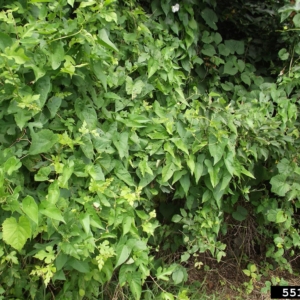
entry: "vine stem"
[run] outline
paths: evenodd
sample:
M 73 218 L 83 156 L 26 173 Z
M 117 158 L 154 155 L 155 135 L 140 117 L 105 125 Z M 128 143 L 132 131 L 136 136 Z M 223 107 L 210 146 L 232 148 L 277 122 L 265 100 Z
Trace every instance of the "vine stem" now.
M 79 31 L 75 33 L 70 35 L 64 36 L 54 39 L 48 42 L 50 43 L 54 41 L 55 41 L 67 38 L 73 36 L 74 36 L 78 34 L 82 31 L 83 27 L 79 30 Z
M 292 29 L 278 30 L 274 31 L 276 32 L 280 32 L 293 31 L 299 31 L 300 29 L 300 28 L 294 28 Z

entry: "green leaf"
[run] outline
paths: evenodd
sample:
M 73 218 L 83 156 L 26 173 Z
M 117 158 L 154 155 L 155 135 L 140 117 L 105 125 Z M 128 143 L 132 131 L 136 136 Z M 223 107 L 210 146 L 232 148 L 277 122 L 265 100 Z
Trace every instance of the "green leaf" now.
M 180 179 L 181 179 L 183 175 L 187 174 L 187 170 L 183 169 L 185 170 L 178 170 L 174 172 L 173 177 L 172 185 Z
M 124 157 L 128 157 L 128 133 L 129 132 L 125 131 L 121 133 L 115 132 L 113 135 L 113 140 L 112 138 L 113 143 L 117 149 L 120 157 L 121 159 Z
M 47 202 L 49 201 L 44 200 L 43 202 L 42 200 L 39 206 L 39 212 L 44 215 L 52 219 L 60 221 L 64 223 L 65 223 L 64 219 L 61 214 L 61 212 L 54 204 Z
M 90 220 L 90 224 L 91 226 L 96 228 L 99 229 L 103 230 L 105 229 L 102 224 L 98 216 L 97 214 L 96 216 L 95 212 L 93 215 L 92 213 Z
M 213 188 L 218 184 L 219 180 L 218 176 L 219 170 L 219 168 L 213 167 L 212 162 L 210 160 L 206 159 L 204 162 L 208 169 L 208 172 L 210 176 L 210 180 Z
M 284 252 L 284 248 L 282 248 L 280 249 L 273 254 L 272 258 L 277 259 L 275 258 L 283 257 Z
M 283 174 L 290 175 L 293 171 L 293 169 L 289 160 L 285 158 L 284 158 L 277 164 L 277 168 L 279 172 L 279 174 Z
M 186 161 L 189 168 L 191 172 L 191 175 L 193 175 L 195 170 L 196 164 L 196 160 L 194 155 L 192 154 L 188 156 L 187 161 Z
M 243 72 L 245 68 L 245 62 L 243 60 L 239 59 L 237 62 L 237 64 L 239 72 Z
M 299 13 L 295 15 L 293 19 L 293 23 L 296 25 L 294 26 L 299 28 L 300 26 L 300 17 Z
M 90 215 L 86 213 L 87 214 L 81 214 L 80 217 L 80 222 L 83 228 L 87 235 L 88 234 L 90 233 Z
M 109 40 L 107 33 L 105 29 L 100 29 L 98 35 L 99 39 L 99 43 L 105 47 L 109 49 L 114 50 L 117 52 L 119 52 L 119 51 L 115 45 Z
M 127 234 L 130 231 L 133 220 L 134 219 L 130 216 L 125 216 L 125 217 L 122 222 L 123 235 Z
M 143 220 L 147 220 L 149 217 L 147 213 L 146 213 L 142 210 L 134 209 L 136 210 L 134 210 L 138 217 Z
M 78 259 L 80 259 L 79 253 L 81 253 L 81 250 L 77 248 L 74 244 L 66 241 L 67 242 L 61 242 L 60 246 L 63 253 L 67 254 Z
M 85 134 L 85 135 L 81 137 L 81 139 L 83 143 L 79 145 L 81 146 L 80 147 L 86 157 L 90 159 L 93 159 L 94 155 L 94 151 L 93 146 L 91 139 L 90 134 Z
M 73 7 L 75 0 L 67 0 L 68 4 L 72 7 Z
M 248 212 L 248 210 L 243 207 L 239 205 L 238 206 L 236 211 L 232 213 L 232 217 L 236 220 L 239 221 L 243 221 L 247 218 Z
M 149 137 L 154 140 L 156 139 L 159 140 L 165 140 L 169 138 L 169 136 L 167 132 L 165 131 L 163 132 L 156 132 L 148 134 L 148 138 Z
M 226 83 L 222 83 L 221 85 L 223 89 L 223 90 L 228 91 L 234 90 L 233 89 L 233 84 L 227 81 Z
M 211 155 L 214 159 L 214 165 L 219 161 L 220 161 L 224 153 L 224 150 L 228 140 L 229 139 L 222 137 L 220 142 L 215 135 L 216 134 L 210 133 L 209 136 L 209 143 L 208 145 L 209 151 Z
M 178 223 L 182 220 L 182 216 L 175 214 L 174 216 L 173 214 L 172 221 L 172 222 L 177 223 Z
M 222 197 L 223 196 L 225 191 L 221 189 L 221 184 L 218 182 L 217 186 L 213 189 L 213 197 L 216 201 L 218 208 L 221 209 L 222 203 L 221 201 Z M 218 179 L 219 181 L 219 177 L 218 175 Z
M 243 270 L 243 271 L 246 276 L 250 276 L 251 274 L 252 273 L 248 270 L 247 269 Z
M 210 56 L 210 57 L 215 55 L 216 54 L 215 47 L 214 49 L 213 45 L 209 44 L 204 44 L 202 49 L 201 52 L 205 55 Z
M 251 273 L 253 273 L 257 271 L 257 268 L 255 264 L 250 264 L 250 269 Z M 249 269 L 249 266 L 248 267 Z
M 284 243 L 284 239 L 282 237 L 278 236 L 274 238 L 274 243 L 277 244 L 283 244 Z
M 131 77 L 127 76 L 126 79 L 126 90 L 127 94 L 132 96 L 132 99 L 135 99 L 137 95 L 141 93 L 143 88 L 145 85 L 143 81 L 141 80 L 137 80 L 137 81 L 133 83 L 133 81 Z
M 289 51 L 288 53 L 287 49 L 283 48 L 284 49 L 281 49 L 278 53 L 279 58 L 282 60 L 287 60 L 289 57 Z
M 220 33 L 216 32 L 214 35 L 214 40 L 217 45 L 221 43 L 222 39 L 222 35 L 221 37 Z
M 3 222 L 2 226 L 3 234 L 3 241 L 17 250 L 21 250 L 25 244 L 27 239 L 31 237 L 31 228 L 29 219 L 25 216 L 20 216 L 19 221 L 19 222 L 13 217 L 8 218 Z
M 223 251 L 218 251 L 217 254 L 217 262 L 219 263 L 221 261 L 222 257 L 225 257 L 226 255 L 227 254 Z
M 242 173 L 248 176 L 249 177 L 253 178 L 254 180 L 255 178 L 252 173 L 251 173 L 243 167 L 241 169 L 241 173 Z
M 224 66 L 224 74 L 234 75 L 238 72 L 238 68 L 234 65 L 232 61 L 227 61 Z
M 133 85 L 133 81 L 131 77 L 129 76 L 127 76 L 126 79 L 126 88 L 125 86 L 126 92 L 129 96 L 130 95 L 132 94 Z
M 177 87 L 176 86 L 175 90 L 179 97 L 177 97 L 178 100 L 184 104 L 188 106 L 189 106 L 188 102 L 186 100 L 183 92 L 181 88 Z
M 180 178 L 180 183 L 184 191 L 186 196 L 188 195 L 189 190 L 191 182 L 190 183 L 190 178 L 189 174 L 185 174 L 184 176 Z
M 75 63 L 74 59 L 70 56 L 69 55 L 65 55 L 64 57 L 65 61 L 63 66 L 60 70 L 60 72 L 69 74 L 71 78 L 75 73 L 76 70 Z
M 142 128 L 146 127 L 146 125 L 139 122 L 134 121 L 127 118 L 126 119 L 122 119 L 119 114 L 118 116 L 117 114 L 116 119 L 116 120 L 122 123 L 127 127 Z
M 170 10 L 171 10 L 171 6 L 169 2 L 170 1 L 162 1 L 160 4 L 161 7 L 166 16 L 167 16 Z
M 166 292 L 162 292 L 160 295 L 161 299 L 170 300 L 174 300 L 174 295 L 172 293 Z
M 204 31 L 201 38 L 202 42 L 206 44 L 209 44 L 213 42 L 213 35 L 209 35 L 211 34 L 207 31 Z
M 169 277 L 167 276 L 170 276 L 176 268 L 176 265 L 172 264 L 174 265 L 169 266 L 171 267 L 165 268 L 159 267 L 157 270 L 157 271 L 156 275 L 157 279 L 167 281 L 169 281 Z
M 132 249 L 131 249 L 126 245 L 119 245 L 117 249 L 116 256 L 116 264 L 114 268 L 115 269 L 126 261 L 129 257 Z
M 267 220 L 271 222 L 276 222 L 276 217 L 278 210 L 279 209 L 269 209 L 267 212 Z
M 154 75 L 157 70 L 158 70 L 159 66 L 159 61 L 156 59 L 151 57 L 148 61 L 148 79 L 153 75 Z
M 97 112 L 96 111 L 94 107 L 90 105 L 87 105 L 85 101 L 83 101 L 79 98 L 77 98 L 75 102 L 75 110 L 77 115 L 83 123 L 82 127 L 84 128 L 85 125 L 83 124 L 86 124 L 88 129 L 91 130 L 92 130 L 96 129 L 98 122 Z
M 138 166 L 140 170 L 143 177 L 145 176 L 145 173 L 147 173 L 151 175 L 153 175 L 153 172 L 151 168 L 150 168 L 146 159 L 142 159 L 144 160 L 141 160 Z
M 96 5 L 96 1 L 94 0 L 91 0 L 87 1 L 81 2 L 79 7 L 82 8 L 83 8 L 94 5 L 95 3 Z
M 154 236 L 154 233 L 157 227 L 161 226 L 160 225 L 158 221 L 153 221 L 151 222 L 146 222 L 142 224 L 142 228 L 144 232 L 145 232 L 149 235 Z
M 288 175 L 283 174 L 279 174 L 271 178 L 270 182 L 272 186 L 271 191 L 276 194 L 280 196 L 285 196 L 288 191 L 290 190 L 291 186 L 286 182 L 287 176 Z
M 230 49 L 228 48 L 223 44 L 219 44 L 218 46 L 218 50 L 220 55 L 228 56 L 230 53 Z
M 125 169 L 121 162 L 117 162 L 114 171 L 115 175 L 120 179 L 126 183 L 130 186 L 135 186 L 135 184 L 130 174 L 127 169 Z
M 134 82 L 132 90 L 132 99 L 135 99 L 137 95 L 138 95 L 142 92 L 142 88 L 143 89 L 145 85 L 143 81 L 141 80 L 136 80 L 138 81 Z
M 74 258 L 73 258 L 68 261 L 67 265 L 70 266 L 76 270 L 81 273 L 88 273 L 90 272 L 90 268 L 88 262 L 86 261 L 81 261 Z
M 178 35 L 179 31 L 179 29 L 178 22 L 172 22 L 174 23 L 170 24 L 170 27 L 175 34 Z
M 10 36 L 5 33 L 1 32 L 0 33 L 0 48 L 4 53 L 4 49 L 8 47 L 12 47 L 11 46 L 13 43 L 13 41 Z
M 37 133 L 33 133 L 33 130 L 32 133 L 32 141 L 31 145 L 29 149 L 29 154 L 31 155 L 35 155 L 41 153 L 45 153 L 49 151 L 58 141 L 59 140 L 59 136 L 48 129 L 43 129 Z
M 57 113 L 59 108 L 60 108 L 62 101 L 63 100 L 59 97 L 54 96 L 52 97 L 48 100 L 46 105 L 48 108 L 49 109 L 51 118 L 53 118 L 55 117 Z
M 22 209 L 24 212 L 31 220 L 37 224 L 38 224 L 38 206 L 36 202 L 33 197 L 29 196 L 27 196 L 23 199 L 22 204 Z
M 35 77 L 35 81 L 37 81 L 45 75 L 46 73 L 45 69 L 41 68 L 43 67 L 40 68 L 35 65 L 29 64 L 25 65 L 29 68 L 33 69 Z
M 55 260 L 55 253 L 52 246 L 47 246 L 46 248 L 39 251 L 34 257 L 40 260 L 45 262 L 45 263 L 49 264 Z
M 73 172 L 74 168 L 74 161 L 70 160 L 71 161 L 66 162 L 63 168 L 62 176 L 61 174 L 58 178 L 58 181 L 59 187 L 68 189 L 68 181 L 70 178 Z
M 277 214 L 276 215 L 276 221 L 274 222 L 278 223 L 282 223 L 286 221 L 287 220 L 287 216 L 285 214 L 283 210 L 278 210 Z
M 233 176 L 234 173 L 235 175 L 236 170 L 235 172 L 234 161 L 234 154 L 232 152 L 228 152 L 226 157 L 224 157 L 224 162 L 227 169 L 231 176 Z
M 202 17 L 205 21 L 208 26 L 215 30 L 217 30 L 218 29 L 216 25 L 218 18 L 216 14 L 212 9 L 206 8 L 200 12 Z
M 167 160 L 166 165 L 163 167 L 162 172 L 162 180 L 163 182 L 167 182 L 172 176 L 174 173 L 178 168 L 172 161 Z
M 117 25 L 118 21 L 117 14 L 115 12 L 111 11 L 102 10 L 101 13 L 101 17 L 102 17 L 108 22 L 114 21 Z
M 249 86 L 250 86 L 251 82 L 251 80 L 247 73 L 245 72 L 241 74 L 241 80 L 246 84 Z
M 97 78 L 99 79 L 105 90 L 106 92 L 107 90 L 107 77 L 104 73 L 103 70 L 106 68 L 104 68 L 102 63 L 98 61 L 97 62 L 93 62 L 93 70 Z
M 230 49 L 231 54 L 234 54 L 235 52 L 240 55 L 243 54 L 244 54 L 244 43 L 243 41 L 231 40 L 226 40 L 224 43 L 227 48 Z
M 54 204 L 58 201 L 60 196 L 60 192 L 59 185 L 57 180 L 56 180 L 50 184 L 48 188 L 48 195 L 46 197 L 47 201 L 52 204 Z
M 189 154 L 189 153 L 188 149 L 186 145 L 183 141 L 182 139 L 178 138 L 172 138 L 171 140 L 177 147 L 179 149 L 186 153 L 188 156 Z
M 121 287 L 124 286 L 125 283 L 130 281 L 131 275 L 132 274 L 134 270 L 134 266 L 131 264 L 126 264 L 121 266 L 118 272 L 119 274 L 119 283 Z
M 134 297 L 134 299 L 139 300 L 141 297 L 142 287 L 141 274 L 138 272 L 133 272 L 130 277 L 129 284 L 130 290 Z
M 49 48 L 51 52 L 50 57 L 52 69 L 54 70 L 58 69 L 64 59 L 64 56 L 65 54 L 62 41 L 55 41 L 51 43 Z
M 105 263 L 103 267 L 102 266 L 102 271 L 105 275 L 106 276 L 106 280 L 108 283 L 111 279 L 113 275 L 113 270 L 114 272 L 113 268 L 112 261 L 111 259 L 107 259 Z
M 49 166 L 45 167 L 41 167 L 43 168 L 39 169 L 38 173 L 34 176 L 35 181 L 46 181 L 48 180 L 48 176 L 51 172 L 51 167 Z
M 181 255 L 181 259 L 180 262 L 184 262 L 188 261 L 191 255 L 187 252 L 185 252 L 185 253 Z
M 90 176 L 96 181 L 104 181 L 105 179 L 105 175 L 104 177 L 103 171 L 100 165 L 89 165 L 85 167 Z
M 232 177 L 232 176 L 225 168 L 223 175 L 222 183 L 220 189 L 221 190 L 222 190 L 226 189 L 229 185 L 230 181 Z
M 14 156 L 12 156 L 4 163 L 3 167 L 3 171 L 7 173 L 9 175 L 11 175 L 16 171 L 22 166 L 22 164 L 20 160 Z
M 172 274 L 172 278 L 174 282 L 175 285 L 177 285 L 183 282 L 184 280 L 185 275 L 183 271 L 184 268 L 179 268 L 175 270 Z
M 49 76 L 47 75 L 46 75 L 36 81 L 34 92 L 35 90 L 35 93 L 40 95 L 39 100 L 41 109 L 43 107 L 47 100 L 49 92 L 51 91 L 51 81 Z
M 195 177 L 196 183 L 198 183 L 201 176 L 202 176 L 203 170 L 203 164 L 205 157 L 205 155 L 203 154 L 199 154 L 197 158 L 197 161 L 195 165 Z
M 204 203 L 212 199 L 213 197 L 212 192 L 208 189 L 206 189 L 202 196 L 202 203 Z
M 14 59 L 16 63 L 16 64 L 21 65 L 25 64 L 29 59 L 25 54 L 23 48 L 19 48 L 16 52 L 15 49 L 15 45 L 13 45 L 9 48 L 6 48 L 4 52 L 6 53 L 1 55 L 10 59 Z
M 115 93 L 112 92 L 108 92 L 104 94 L 104 97 L 109 99 L 120 100 L 122 99 L 120 96 Z

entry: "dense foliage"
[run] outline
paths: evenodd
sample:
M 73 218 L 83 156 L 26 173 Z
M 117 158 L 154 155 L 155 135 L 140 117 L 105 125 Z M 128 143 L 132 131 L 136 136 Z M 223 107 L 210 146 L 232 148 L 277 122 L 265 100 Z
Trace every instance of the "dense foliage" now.
M 276 267 L 293 272 L 290 262 L 300 244 L 298 217 L 300 186 L 298 113 L 299 97 L 299 63 L 300 47 L 298 31 L 300 27 L 299 3 L 272 1 L 233 1 L 225 8 L 221 1 L 183 0 L 178 7 L 170 0 L 139 1 L 129 0 L 28 0 L 12 1 L 0 0 L 0 211 L 1 234 L 0 249 L 0 298 L 6 299 L 118 299 L 118 293 L 126 294 L 129 299 L 189 299 L 189 290 L 184 285 L 188 278 L 186 264 L 200 253 L 209 253 L 219 261 L 230 255 L 238 257 L 250 281 L 245 283 L 246 292 L 250 293 L 256 281 Z M 163 253 L 177 253 L 177 260 L 166 259 Z M 175 292 L 167 289 L 166 281 L 179 288 Z

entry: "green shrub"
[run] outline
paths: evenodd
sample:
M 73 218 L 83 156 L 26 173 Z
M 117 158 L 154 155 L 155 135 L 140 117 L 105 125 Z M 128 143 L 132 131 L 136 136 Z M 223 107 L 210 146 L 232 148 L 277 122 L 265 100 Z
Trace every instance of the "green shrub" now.
M 255 245 L 265 244 L 266 260 L 292 271 L 288 263 L 300 241 L 295 212 L 299 206 L 298 128 L 298 80 L 296 57 L 298 46 L 296 37 L 278 54 L 281 59 L 288 62 L 289 71 L 277 80 L 258 72 L 253 57 L 249 57 L 247 40 L 233 38 L 224 40 L 218 30 L 218 16 L 214 11 L 215 1 L 183 1 L 178 11 L 173 13 L 171 1 L 157 1 L 140 3 L 133 1 L 80 1 L 68 0 L 52 1 L 1 1 L 0 27 L 0 193 L 2 230 L 0 248 L 1 267 L 1 298 L 64 299 L 112 299 L 118 291 L 126 293 L 133 299 L 173 299 L 175 294 L 162 288 L 167 280 L 176 286 L 182 285 L 188 277 L 184 264 L 193 254 L 208 252 L 220 261 L 226 254 L 226 245 L 222 239 L 233 223 L 252 221 L 256 223 Z M 163 259 L 163 251 L 175 251 L 183 250 L 182 257 L 173 263 Z M 179 299 L 188 299 L 187 290 L 179 290 Z M 153 295 L 150 291 L 152 286 L 159 286 L 159 295 Z M 254 268 L 250 265 L 248 272 L 253 280 Z M 242 249 L 251 260 L 253 252 Z M 293 24 L 298 27 L 297 13 Z M 289 31 L 283 30 L 283 40 Z

